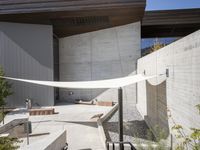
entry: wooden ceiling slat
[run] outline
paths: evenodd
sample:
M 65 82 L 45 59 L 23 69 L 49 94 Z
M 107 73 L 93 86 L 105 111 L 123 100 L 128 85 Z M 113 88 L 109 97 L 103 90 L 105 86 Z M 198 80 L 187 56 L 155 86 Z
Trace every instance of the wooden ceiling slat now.
M 61 0 L 57 1 L 43 1 L 45 0 L 39 1 L 31 1 L 29 0 L 29 2 L 24 1 L 24 2 L 21 0 L 20 2 L 22 3 L 17 4 L 17 1 L 20 1 L 18 0 L 14 1 L 12 2 L 14 3 L 5 4 L 1 4 L 1 0 L 0 3 L 0 12 L 1 14 L 5 14 L 24 13 L 43 12 L 50 11 L 68 11 L 75 10 L 94 9 L 105 8 L 125 6 L 138 7 L 143 7 L 145 4 L 145 0 L 95 0 L 97 1 L 91 0 L 77 0 L 65 1 Z
M 196 31 L 196 30 L 200 29 L 200 9 L 198 8 L 194 9 L 186 9 L 172 10 L 152 11 L 146 11 L 142 21 L 142 37 L 144 38 L 163 37 L 164 37 L 185 36 L 191 33 Z
M 11 5 L 22 4 L 33 3 L 31 4 L 38 3 L 46 3 L 61 2 L 68 2 L 69 4 L 71 3 L 76 4 L 79 3 L 77 4 L 95 3 L 95 4 L 102 3 L 118 3 L 122 2 L 120 3 L 131 2 L 137 3 L 140 4 L 145 2 L 141 0 L 1 0 L 0 3 L 2 5 Z
M 137 21 L 141 21 L 144 14 L 145 4 L 146 6 L 146 0 L 67 0 L 22 0 L 18 0 L 11 2 L 11 0 L 7 0 L 8 4 L 0 2 L 0 21 L 15 22 L 22 23 L 45 24 L 53 25 L 54 33 L 60 37 L 68 36 L 81 33 L 93 31 L 135 22 Z
M 153 11 L 149 11 L 145 12 L 142 22 L 142 24 L 143 26 L 152 25 L 166 24 L 167 25 L 177 23 L 179 22 L 180 24 L 187 23 L 185 24 L 196 23 L 200 23 L 200 9 L 181 9 L 179 10 L 171 10 Z

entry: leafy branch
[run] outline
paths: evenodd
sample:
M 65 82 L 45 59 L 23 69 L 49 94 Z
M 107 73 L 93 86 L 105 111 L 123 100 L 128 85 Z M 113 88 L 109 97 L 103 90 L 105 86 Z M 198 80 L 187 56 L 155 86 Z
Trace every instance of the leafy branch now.
M 16 138 L 8 137 L 0 137 L 0 150 L 16 150 L 20 147 L 16 144 L 22 142 Z
M 2 78 L 0 78 L 0 106 L 4 106 L 6 104 L 5 99 L 9 96 L 13 94 L 13 92 L 11 90 L 12 84 L 8 83 L 8 81 Z M 1 66 L 0 67 L 0 76 L 4 76 L 5 75 Z
M 200 129 L 194 128 L 190 128 L 191 132 L 191 134 L 185 134 L 184 130 L 183 129 L 182 125 L 176 124 L 171 114 L 170 110 L 168 110 L 169 114 L 169 119 L 170 117 L 174 125 L 172 126 L 172 130 L 176 131 L 175 136 L 179 142 L 177 144 L 175 150 L 190 150 L 188 149 L 196 150 L 200 150 Z M 200 115 L 200 104 L 199 104 L 195 106 L 198 110 Z

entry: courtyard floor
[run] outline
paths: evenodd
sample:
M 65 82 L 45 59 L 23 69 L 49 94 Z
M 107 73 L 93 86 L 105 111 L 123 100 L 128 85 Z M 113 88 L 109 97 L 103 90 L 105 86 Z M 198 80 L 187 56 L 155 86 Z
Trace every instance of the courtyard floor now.
M 110 111 L 112 107 L 99 106 L 89 105 L 82 105 L 69 104 L 64 103 L 56 106 L 54 106 L 55 110 L 58 114 L 51 115 L 35 116 L 30 116 L 29 119 L 32 123 L 32 132 L 35 133 L 43 133 L 48 132 L 52 134 L 61 130 L 65 129 L 67 132 L 67 142 L 69 145 L 69 150 L 102 150 L 104 149 L 103 144 L 101 141 L 96 121 L 92 121 L 91 118 L 93 116 L 101 113 L 105 114 Z M 5 119 L 5 123 L 15 118 L 29 116 L 22 110 L 24 109 L 19 109 L 19 110 L 7 115 Z M 40 136 L 30 137 L 30 144 L 36 142 L 41 139 L 45 138 L 49 135 L 42 135 L 44 136 Z M 19 149 L 26 149 L 27 142 L 25 137 L 20 145 L 22 147 Z

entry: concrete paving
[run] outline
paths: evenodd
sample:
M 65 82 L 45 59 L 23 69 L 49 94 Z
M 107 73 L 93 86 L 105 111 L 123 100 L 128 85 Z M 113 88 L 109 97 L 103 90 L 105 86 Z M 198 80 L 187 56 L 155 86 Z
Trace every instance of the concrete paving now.
M 100 136 L 98 130 L 96 121 L 92 121 L 90 118 L 94 115 L 101 113 L 106 114 L 112 107 L 97 106 L 91 105 L 82 105 L 66 104 L 65 102 L 65 104 L 54 106 L 56 112 L 60 112 L 59 113 L 54 115 L 38 116 L 30 116 L 29 119 L 32 123 L 32 129 L 33 133 L 46 133 L 44 132 L 54 133 L 64 129 L 66 129 L 67 133 L 67 142 L 69 145 L 69 150 L 78 150 L 82 149 L 86 150 L 102 150 L 104 149 L 103 144 L 101 141 Z M 46 138 L 50 135 L 42 135 L 44 136 L 40 136 L 30 137 L 30 144 L 36 142 L 42 138 Z M 24 138 L 22 143 L 21 144 L 21 149 L 26 149 L 26 138 Z M 7 115 L 9 116 L 6 116 L 5 121 L 10 120 L 11 115 Z M 12 116 L 16 117 L 18 115 L 17 114 L 21 115 L 22 114 L 18 113 L 14 115 Z

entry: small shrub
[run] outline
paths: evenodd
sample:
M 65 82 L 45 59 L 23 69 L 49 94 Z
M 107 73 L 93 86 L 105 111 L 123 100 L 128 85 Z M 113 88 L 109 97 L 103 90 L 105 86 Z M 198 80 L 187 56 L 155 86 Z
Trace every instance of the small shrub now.
M 6 104 L 5 100 L 8 96 L 12 95 L 11 89 L 12 85 L 9 83 L 8 82 L 8 81 L 3 78 L 0 78 L 0 105 L 1 107 L 5 105 Z M 5 75 L 3 71 L 2 67 L 0 67 L 0 76 L 4 76 Z
M 175 136 L 177 140 L 177 144 L 175 148 L 175 150 L 191 150 L 189 149 L 196 150 L 200 150 L 200 129 L 194 128 L 190 128 L 191 132 L 191 134 L 185 134 L 184 130 L 183 129 L 182 125 L 176 124 L 174 120 L 170 114 L 170 116 L 174 124 L 173 128 L 171 129 L 175 131 Z M 200 104 L 199 104 L 195 106 L 198 110 L 200 115 Z
M 158 41 L 158 40 L 157 38 L 154 42 L 153 46 L 151 47 L 151 51 L 149 52 L 153 52 L 158 50 L 164 47 L 166 45 Z
M 0 137 L 0 150 L 16 150 L 20 147 L 16 144 L 20 142 L 17 138 L 6 137 Z

